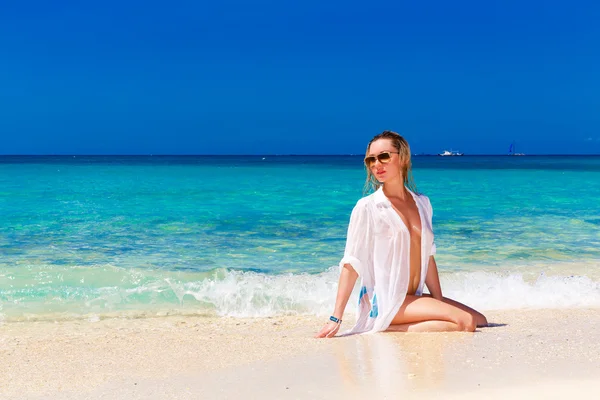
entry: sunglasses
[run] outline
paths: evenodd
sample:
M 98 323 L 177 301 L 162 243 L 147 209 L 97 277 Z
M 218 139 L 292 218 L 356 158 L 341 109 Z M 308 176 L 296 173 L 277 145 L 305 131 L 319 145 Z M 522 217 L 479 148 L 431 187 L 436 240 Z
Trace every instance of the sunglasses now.
M 389 163 L 391 160 L 391 154 L 401 154 L 398 152 L 383 152 L 375 156 L 369 156 L 364 159 L 364 161 L 367 166 L 371 166 L 373 164 L 378 160 L 380 163 L 385 164 Z

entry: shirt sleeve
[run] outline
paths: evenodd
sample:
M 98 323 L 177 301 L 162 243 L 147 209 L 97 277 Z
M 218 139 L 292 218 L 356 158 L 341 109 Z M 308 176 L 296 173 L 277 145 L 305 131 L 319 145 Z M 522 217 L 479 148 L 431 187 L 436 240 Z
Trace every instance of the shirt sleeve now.
M 351 215 L 348 229 L 344 256 L 340 262 L 338 267 L 342 268 L 345 264 L 350 264 L 361 277 L 365 272 L 371 257 L 370 249 L 372 249 L 372 227 L 370 221 L 369 211 L 366 204 L 359 202 L 354 208 Z

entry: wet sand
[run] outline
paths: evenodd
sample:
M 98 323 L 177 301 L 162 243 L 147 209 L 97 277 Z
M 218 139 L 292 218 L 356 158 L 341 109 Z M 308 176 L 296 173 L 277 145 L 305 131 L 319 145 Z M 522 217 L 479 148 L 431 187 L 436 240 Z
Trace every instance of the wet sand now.
M 0 326 L 0 399 L 236 399 L 240 398 L 315 399 L 359 398 L 369 395 L 375 398 L 472 398 L 483 396 L 494 398 L 563 398 L 567 396 L 600 396 L 600 309 L 572 309 L 568 310 L 520 310 L 485 313 L 492 325 L 475 333 L 429 333 L 423 334 L 385 333 L 329 339 L 312 339 L 325 320 L 313 317 L 287 317 L 252 319 L 189 317 L 180 316 L 137 319 L 116 318 L 97 321 L 30 322 L 6 323 Z

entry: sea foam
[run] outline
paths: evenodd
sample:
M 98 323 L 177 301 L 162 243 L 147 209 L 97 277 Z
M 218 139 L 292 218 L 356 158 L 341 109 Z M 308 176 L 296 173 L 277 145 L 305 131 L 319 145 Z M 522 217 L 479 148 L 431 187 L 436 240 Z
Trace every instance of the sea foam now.
M 84 284 L 71 271 L 63 271 L 61 285 L 49 285 L 34 290 L 27 284 L 4 291 L 0 299 L 0 320 L 27 319 L 42 319 L 59 314 L 64 318 L 99 318 L 104 315 L 142 316 L 147 315 L 189 314 L 237 317 L 267 317 L 283 315 L 312 315 L 327 316 L 332 312 L 335 302 L 339 273 L 338 268 L 332 267 L 319 274 L 300 273 L 270 274 L 250 271 L 219 269 L 210 272 L 181 274 L 170 271 L 143 271 L 114 267 L 105 269 L 102 275 L 88 273 Z M 440 276 L 444 295 L 481 311 L 535 308 L 589 308 L 600 307 L 600 281 L 581 275 L 567 276 L 558 274 L 548 275 L 540 271 L 496 272 L 489 271 L 464 271 L 442 272 Z M 348 313 L 355 313 L 358 284 L 347 306 Z
M 316 275 L 303 274 L 269 275 L 254 272 L 226 271 L 218 277 L 182 284 L 171 283 L 172 288 L 182 302 L 187 301 L 188 295 L 203 304 L 210 305 L 218 315 L 237 317 L 262 317 L 294 313 L 324 315 L 331 313 L 335 302 L 338 274 L 336 267 Z M 503 274 L 491 272 L 455 272 L 442 274 L 441 278 L 444 295 L 481 310 L 492 310 L 538 308 L 577 308 L 600 307 L 600 283 L 585 276 L 547 276 L 542 273 L 535 280 L 526 279 L 522 273 Z M 354 312 L 356 308 L 355 301 L 350 300 L 347 311 Z

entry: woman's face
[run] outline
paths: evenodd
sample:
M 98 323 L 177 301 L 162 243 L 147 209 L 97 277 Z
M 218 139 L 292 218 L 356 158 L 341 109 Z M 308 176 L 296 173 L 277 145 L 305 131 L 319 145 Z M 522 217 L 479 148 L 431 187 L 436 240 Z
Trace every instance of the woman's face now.
M 380 183 L 384 183 L 387 181 L 391 181 L 400 177 L 401 165 L 398 150 L 393 145 L 391 139 L 380 139 L 371 143 L 365 162 L 370 170 L 371 172 Z

